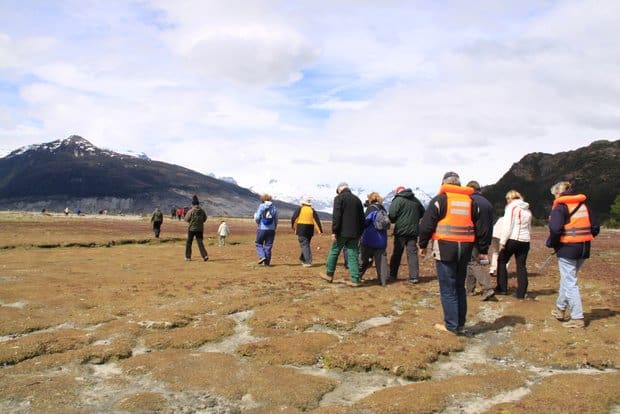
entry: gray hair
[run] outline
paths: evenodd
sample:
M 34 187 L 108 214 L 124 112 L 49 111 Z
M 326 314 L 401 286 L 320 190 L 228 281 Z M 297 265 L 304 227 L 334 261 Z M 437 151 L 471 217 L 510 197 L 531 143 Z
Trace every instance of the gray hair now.
M 336 188 L 337 193 L 339 193 L 346 188 L 349 188 L 349 186 L 346 182 L 342 182 L 338 184 L 337 189 Z
M 570 182 L 566 181 L 562 181 L 553 185 L 550 189 L 550 193 L 554 196 L 556 197 L 568 190 L 572 188 L 572 186 Z
M 457 173 L 450 171 L 445 174 L 442 181 L 442 184 L 450 184 L 460 186 L 461 184 L 459 175 Z

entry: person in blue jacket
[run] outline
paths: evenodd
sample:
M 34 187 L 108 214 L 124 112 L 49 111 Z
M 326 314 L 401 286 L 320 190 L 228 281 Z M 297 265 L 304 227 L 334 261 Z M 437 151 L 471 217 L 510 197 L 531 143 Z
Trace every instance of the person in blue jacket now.
M 267 194 L 264 194 L 260 196 L 261 203 L 254 215 L 255 222 L 258 224 L 255 242 L 259 265 L 269 266 L 271 263 L 272 253 L 272 249 L 275 238 L 276 231 L 278 223 L 278 212 L 276 206 L 273 204 L 271 195 Z
M 389 276 L 389 270 L 386 251 L 388 238 L 387 231 L 389 227 L 389 218 L 388 225 L 383 229 L 378 229 L 375 223 L 377 216 L 380 212 L 387 213 L 382 203 L 382 198 L 377 192 L 371 192 L 367 197 L 368 201 L 368 205 L 365 212 L 365 219 L 364 228 L 360 242 L 360 277 L 362 277 L 366 271 L 371 265 L 374 262 L 378 279 L 383 287 L 387 284 Z

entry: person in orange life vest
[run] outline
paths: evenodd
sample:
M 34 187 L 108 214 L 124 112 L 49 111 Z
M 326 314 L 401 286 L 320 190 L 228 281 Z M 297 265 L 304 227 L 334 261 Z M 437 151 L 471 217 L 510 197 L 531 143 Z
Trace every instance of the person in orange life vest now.
M 466 322 L 467 305 L 467 298 L 465 284 L 468 263 L 475 245 L 479 251 L 478 260 L 488 260 L 488 251 L 490 224 L 481 218 L 479 206 L 471 197 L 473 189 L 469 187 L 461 187 L 459 175 L 454 172 L 447 172 L 443 178 L 439 193 L 430 202 L 420 223 L 419 240 L 420 254 L 423 259 L 426 255 L 426 249 L 430 241 L 433 240 L 432 254 L 435 260 L 441 300 L 444 316 L 444 323 L 434 325 L 437 330 L 455 333 L 461 333 Z
M 321 222 L 317 212 L 313 209 L 310 197 L 303 197 L 300 204 L 301 204 L 294 212 L 291 218 L 291 225 L 297 236 L 301 248 L 300 260 L 303 267 L 312 267 L 312 252 L 310 244 L 315 230 L 320 234 L 323 232 Z
M 549 236 L 546 242 L 546 246 L 554 249 L 557 256 L 560 275 L 560 284 L 556 307 L 551 313 L 557 320 L 564 321 L 567 317 L 566 312 L 570 307 L 570 320 L 563 323 L 565 328 L 585 328 L 583 309 L 577 279 L 578 273 L 585 261 L 590 255 L 591 241 L 600 233 L 600 227 L 597 220 L 585 202 L 587 198 L 584 194 L 575 194 L 570 183 L 565 181 L 556 183 L 549 191 L 555 198 L 549 219 Z
M 514 296 L 520 299 L 524 299 L 527 291 L 528 283 L 528 279 L 526 263 L 530 247 L 532 213 L 529 209 L 529 204 L 524 201 L 520 193 L 514 190 L 510 190 L 506 195 L 506 205 L 501 228 L 499 235 L 499 250 L 497 270 L 497 286 L 495 290 L 496 294 L 508 294 L 508 281 L 507 264 L 514 253 L 515 259 L 518 285 Z

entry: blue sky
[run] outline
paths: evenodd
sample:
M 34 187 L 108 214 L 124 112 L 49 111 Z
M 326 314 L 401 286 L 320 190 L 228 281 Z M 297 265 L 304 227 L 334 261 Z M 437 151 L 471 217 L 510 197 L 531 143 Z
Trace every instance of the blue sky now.
M 205 173 L 233 177 L 243 186 L 270 192 L 268 181 L 274 178 L 312 196 L 314 185 L 344 182 L 385 194 L 400 184 L 435 191 L 445 170 L 458 171 L 463 180 L 478 179 L 483 185 L 494 183 L 526 153 L 571 151 L 599 139 L 619 139 L 620 129 L 620 1 L 400 1 L 396 0 L 230 1 L 60 1 L 0 0 L 0 154 L 27 145 L 80 135 L 98 146 L 118 151 L 143 152 L 157 160 L 178 164 Z

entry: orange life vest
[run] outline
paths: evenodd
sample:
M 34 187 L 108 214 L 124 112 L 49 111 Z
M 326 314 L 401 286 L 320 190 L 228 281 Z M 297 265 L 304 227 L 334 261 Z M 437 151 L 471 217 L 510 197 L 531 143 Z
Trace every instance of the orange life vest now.
M 594 240 L 591 230 L 591 223 L 588 210 L 585 204 L 586 196 L 582 194 L 578 194 L 576 195 L 571 195 L 561 196 L 554 200 L 552 209 L 554 209 L 560 204 L 564 204 L 567 206 L 569 214 L 573 214 L 569 217 L 569 222 L 564 225 L 564 231 L 560 238 L 560 242 L 565 243 L 577 243 Z
M 445 217 L 438 221 L 435 232 L 432 236 L 432 240 L 442 240 L 458 242 L 473 242 L 475 238 L 474 224 L 472 220 L 472 203 L 471 194 L 473 194 L 473 189 L 469 187 L 463 187 L 450 184 L 445 184 L 440 187 L 440 194 L 444 192 L 447 196 L 447 209 Z

